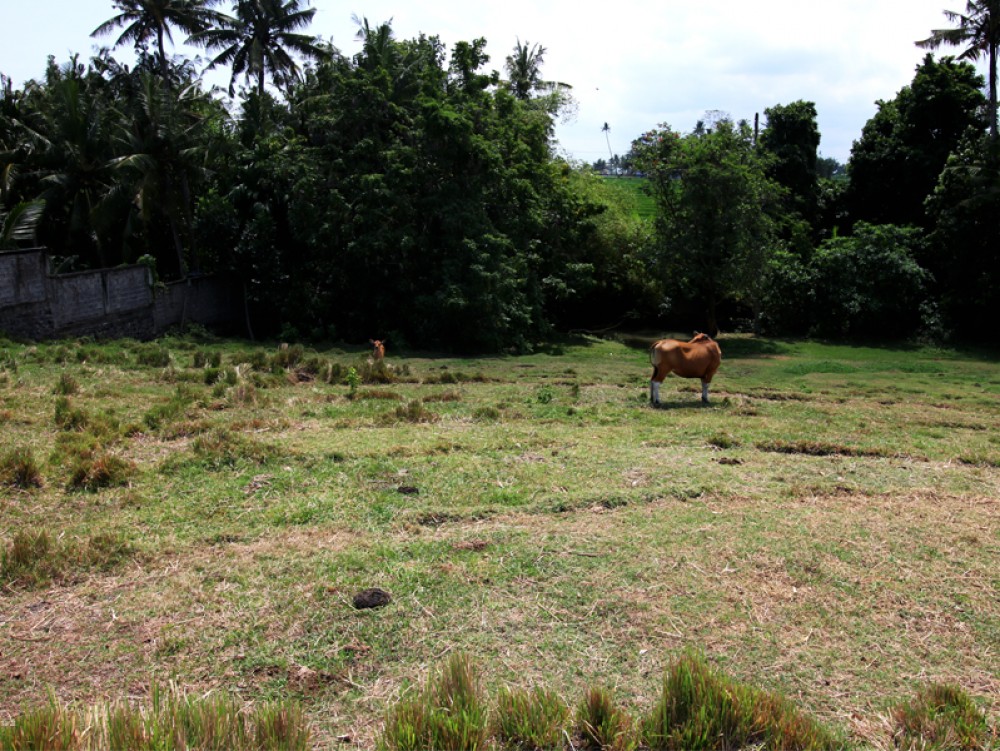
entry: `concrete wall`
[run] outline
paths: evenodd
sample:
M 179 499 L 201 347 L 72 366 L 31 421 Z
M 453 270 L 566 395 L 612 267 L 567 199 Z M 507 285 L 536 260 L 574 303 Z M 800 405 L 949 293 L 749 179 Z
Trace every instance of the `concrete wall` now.
M 162 333 L 172 326 L 185 323 L 197 323 L 212 327 L 230 327 L 238 318 L 240 299 L 233 286 L 213 277 L 202 277 L 151 289 L 146 268 L 138 265 L 54 276 L 47 273 L 47 260 L 42 250 L 0 252 L 0 331 L 16 336 L 33 339 L 88 335 L 105 338 L 128 337 L 147 339 Z

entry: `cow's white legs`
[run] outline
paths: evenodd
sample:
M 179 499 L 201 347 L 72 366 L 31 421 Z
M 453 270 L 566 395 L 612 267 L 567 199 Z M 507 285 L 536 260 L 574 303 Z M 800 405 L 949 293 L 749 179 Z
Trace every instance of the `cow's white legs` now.
M 708 392 L 709 394 L 709 383 L 702 381 L 702 402 L 707 404 L 709 401 Z
M 650 385 L 650 400 L 653 405 L 659 405 L 660 401 L 660 383 L 654 380 L 651 380 Z

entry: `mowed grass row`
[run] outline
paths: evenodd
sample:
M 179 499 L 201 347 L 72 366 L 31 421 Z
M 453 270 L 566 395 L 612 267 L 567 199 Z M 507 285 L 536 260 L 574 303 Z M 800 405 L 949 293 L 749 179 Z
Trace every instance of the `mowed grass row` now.
M 491 686 L 553 687 L 573 702 L 589 685 L 611 686 L 625 707 L 640 713 L 652 707 L 665 666 L 690 647 L 736 679 L 779 693 L 861 743 L 885 740 L 885 708 L 928 682 L 954 682 L 976 698 L 994 722 L 1000 713 L 1000 554 L 1000 369 L 991 353 L 911 348 L 864 348 L 731 337 L 721 339 L 724 359 L 707 408 L 700 407 L 697 381 L 667 380 L 661 410 L 648 408 L 648 337 L 567 342 L 530 356 L 464 359 L 389 352 L 387 369 L 371 367 L 362 353 L 179 338 L 154 342 L 4 344 L 0 353 L 0 541 L 7 552 L 0 587 L 0 721 L 46 699 L 49 686 L 66 702 L 141 695 L 154 680 L 174 677 L 190 691 L 224 688 L 252 701 L 301 699 L 321 745 L 342 736 L 373 744 L 389 706 L 452 652 L 473 655 Z M 355 610 L 352 596 L 375 585 L 391 593 L 392 603 L 376 610 Z M 24 543 L 14 557 L 15 536 L 31 532 L 45 550 Z

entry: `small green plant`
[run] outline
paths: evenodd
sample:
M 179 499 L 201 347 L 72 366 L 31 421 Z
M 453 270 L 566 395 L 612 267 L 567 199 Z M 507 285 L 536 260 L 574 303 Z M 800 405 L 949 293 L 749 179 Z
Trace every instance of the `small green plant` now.
M 23 489 L 42 487 L 43 482 L 41 471 L 31 449 L 24 447 L 18 447 L 7 452 L 0 459 L 0 485 L 8 485 Z
M 529 691 L 504 687 L 499 693 L 496 704 L 496 711 L 491 722 L 491 735 L 498 740 L 503 747 L 528 751 L 539 751 L 561 748 L 570 710 L 564 701 L 552 690 L 539 687 Z
M 890 713 L 893 726 L 893 744 L 902 751 L 974 751 L 991 747 L 991 735 L 993 741 L 1000 740 L 1000 732 L 991 732 L 984 714 L 960 687 L 952 685 L 931 684 L 921 688 L 913 699 L 894 707 Z
M 362 381 L 361 377 L 358 372 L 354 367 L 350 367 L 347 372 L 345 379 L 349 388 L 349 392 L 352 397 L 356 394 L 358 388 Z
M 402 701 L 388 713 L 382 738 L 382 747 L 396 751 L 416 751 L 420 749 L 434 749 L 440 751 L 472 751 L 483 748 L 486 737 L 486 711 L 477 674 L 470 658 L 462 653 L 450 659 L 440 673 L 430 677 L 424 690 L 418 695 Z
M 53 391 L 56 395 L 68 396 L 79 392 L 79 385 L 75 378 L 70 373 L 62 372 L 55 385 Z
M 597 751 L 630 751 L 638 746 L 631 717 L 616 705 L 611 691 L 602 687 L 590 687 L 586 691 L 583 699 L 576 709 L 576 729 L 583 747 Z
M 535 396 L 537 402 L 541 404 L 548 404 L 552 402 L 555 397 L 553 389 L 550 386 L 546 385 L 537 389 Z

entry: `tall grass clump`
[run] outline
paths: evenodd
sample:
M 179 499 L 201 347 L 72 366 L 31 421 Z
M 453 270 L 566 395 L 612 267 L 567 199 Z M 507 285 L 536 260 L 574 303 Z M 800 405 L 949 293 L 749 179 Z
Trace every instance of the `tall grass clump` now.
M 0 551 L 0 584 L 4 587 L 20 587 L 29 589 L 47 585 L 59 571 L 58 555 L 52 536 L 44 529 L 25 529 L 15 533 L 11 542 Z
M 8 726 L 0 726 L 0 751 L 28 749 L 43 751 L 98 751 L 126 749 L 136 751 L 306 751 L 310 748 L 310 728 L 299 706 L 292 702 L 266 704 L 246 712 L 242 710 L 235 698 L 227 694 L 214 694 L 197 699 L 189 697 L 175 687 L 165 690 L 153 685 L 151 706 L 140 706 L 122 702 L 80 710 L 70 709 L 51 699 L 48 706 L 23 712 Z
M 64 371 L 57 381 L 53 389 L 53 393 L 57 395 L 67 396 L 75 394 L 79 392 L 79 384 L 73 375 Z
M 94 492 L 102 488 L 127 486 L 131 480 L 136 468 L 133 463 L 107 451 L 98 451 L 91 455 L 79 457 L 72 468 L 68 485 L 70 489 Z
M 664 677 L 661 696 L 651 713 L 642 721 L 642 736 L 645 744 L 654 751 L 721 750 L 759 745 L 785 751 L 821 751 L 839 748 L 840 744 L 827 730 L 782 698 L 732 680 L 713 671 L 699 655 L 686 654 L 671 662 Z
M 17 447 L 4 453 L 0 459 L 0 484 L 25 489 L 42 487 L 43 480 L 40 468 L 30 448 L 24 447 Z
M 416 751 L 426 749 L 441 751 L 472 751 L 483 747 L 486 737 L 486 710 L 478 677 L 471 659 L 467 655 L 459 654 L 450 658 L 441 672 L 430 677 L 423 691 L 416 696 L 405 699 L 391 709 L 386 718 L 381 744 L 383 748 L 395 751 Z
M 616 705 L 613 694 L 609 689 L 593 686 L 588 688 L 576 711 L 576 732 L 580 739 L 582 748 L 591 749 L 595 751 L 631 751 L 639 746 L 631 717 L 621 708 Z
M 504 748 L 537 751 L 560 748 L 563 744 L 564 730 L 568 723 L 569 709 L 563 700 L 552 690 L 538 687 L 532 690 L 502 688 L 497 698 L 495 711 L 490 723 L 490 733 Z
M 85 571 L 109 571 L 134 555 L 135 549 L 120 533 L 108 532 L 99 533 L 85 540 L 63 540 L 52 536 L 45 528 L 21 530 L 15 534 L 10 544 L 0 549 L 0 587 L 35 589 L 49 585 L 53 581 L 67 582 Z
M 984 714 L 959 686 L 940 684 L 930 684 L 920 689 L 914 698 L 893 708 L 890 713 L 892 723 L 894 746 L 902 751 L 976 751 L 980 749 L 995 748 L 994 744 L 1000 744 L 1000 728 L 990 729 Z
M 156 343 L 140 344 L 135 351 L 136 363 L 141 366 L 155 368 L 163 368 L 168 367 L 171 363 L 171 358 L 169 350 L 162 346 Z
M 28 710 L 16 716 L 11 725 L 0 725 L 0 751 L 19 751 L 23 750 L 40 751 L 75 751 L 84 747 L 81 740 L 81 718 L 79 714 L 68 710 L 56 702 L 54 696 L 50 695 L 50 703 L 46 706 Z
M 143 423 L 151 430 L 157 430 L 163 427 L 168 423 L 184 415 L 187 409 L 196 399 L 195 394 L 188 388 L 178 386 L 173 396 L 166 402 L 155 405 L 148 410 L 143 416 Z

